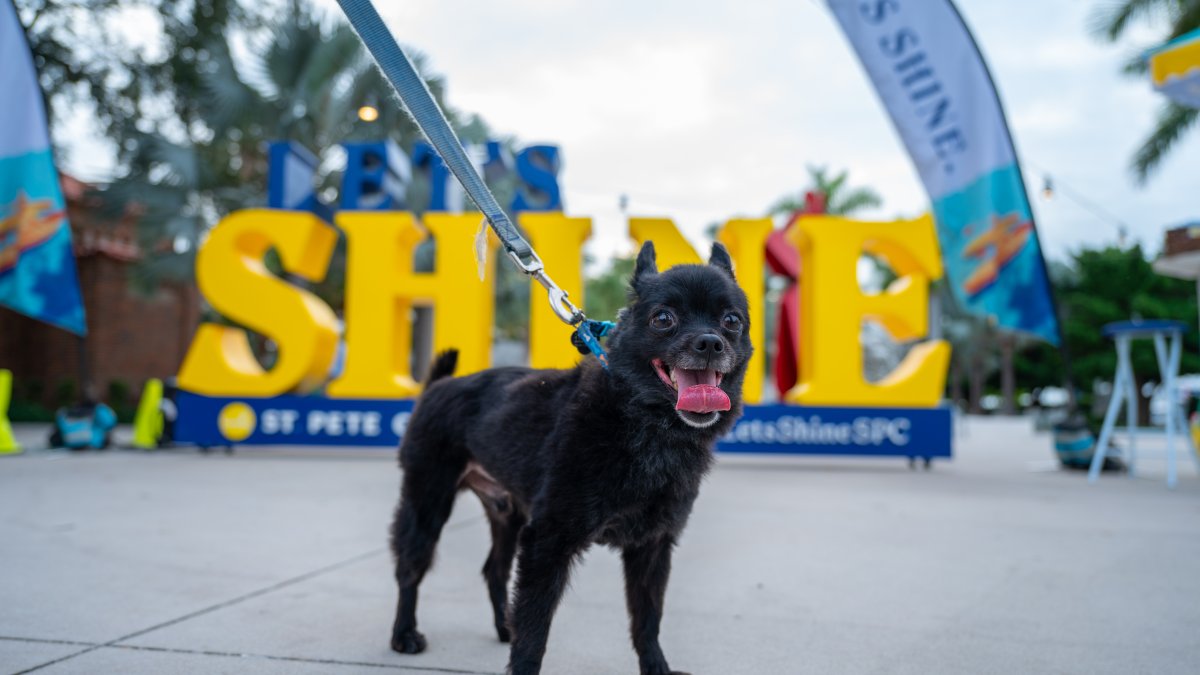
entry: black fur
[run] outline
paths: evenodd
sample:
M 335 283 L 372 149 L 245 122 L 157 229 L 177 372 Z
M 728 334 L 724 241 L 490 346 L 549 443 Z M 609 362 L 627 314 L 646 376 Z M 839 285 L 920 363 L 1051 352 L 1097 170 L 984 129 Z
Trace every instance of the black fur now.
M 512 641 L 508 672 L 519 675 L 539 672 L 553 614 L 565 588 L 573 561 L 594 542 L 621 549 L 632 640 L 643 674 L 671 673 L 659 645 L 658 635 L 673 548 L 688 519 L 702 479 L 712 463 L 714 445 L 742 413 L 740 396 L 745 367 L 751 353 L 746 298 L 734 282 L 731 262 L 725 248 L 715 244 L 709 265 L 683 265 L 658 274 L 653 246 L 648 242 L 638 255 L 629 304 L 608 341 L 609 371 L 590 357 L 571 370 L 493 369 L 461 378 L 445 379 L 454 370 L 454 352 L 439 357 L 413 414 L 399 453 L 403 474 L 401 498 L 391 530 L 400 595 L 391 644 L 397 652 L 416 653 L 427 646 L 416 625 L 417 588 L 433 560 L 435 546 L 459 489 L 470 488 L 481 498 L 491 524 L 493 546 L 483 569 L 494 611 L 493 619 L 500 641 Z M 672 367 L 723 371 L 719 386 L 729 395 L 731 410 L 703 414 L 675 411 L 676 392 L 662 381 L 652 365 L 656 359 Z M 505 591 L 515 553 L 519 570 L 510 607 Z M 665 310 L 676 320 L 668 329 L 653 319 Z

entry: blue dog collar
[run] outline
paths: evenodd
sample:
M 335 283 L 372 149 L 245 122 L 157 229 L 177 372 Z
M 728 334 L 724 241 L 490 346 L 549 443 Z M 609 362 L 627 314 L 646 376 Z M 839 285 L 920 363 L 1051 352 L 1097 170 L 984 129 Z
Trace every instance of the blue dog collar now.
M 586 319 L 577 326 L 575 335 L 571 342 L 576 343 L 575 336 L 578 336 L 578 340 L 599 360 L 604 368 L 608 369 L 608 362 L 606 353 L 599 339 L 604 337 L 617 325 L 613 322 Z

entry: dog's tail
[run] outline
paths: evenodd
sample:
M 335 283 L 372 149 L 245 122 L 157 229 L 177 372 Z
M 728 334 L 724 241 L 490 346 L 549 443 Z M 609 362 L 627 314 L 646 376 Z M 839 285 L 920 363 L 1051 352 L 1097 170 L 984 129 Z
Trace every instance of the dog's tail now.
M 457 365 L 458 351 L 454 349 L 450 349 L 436 356 L 431 365 L 425 384 L 426 388 L 437 380 L 452 376 Z

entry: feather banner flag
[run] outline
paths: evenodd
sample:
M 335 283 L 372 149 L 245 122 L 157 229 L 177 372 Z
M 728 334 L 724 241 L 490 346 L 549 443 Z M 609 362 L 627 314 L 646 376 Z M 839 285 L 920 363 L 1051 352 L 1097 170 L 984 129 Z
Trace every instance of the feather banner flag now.
M 826 0 L 880 96 L 930 196 L 948 282 L 958 302 L 969 312 L 993 318 L 999 327 L 1032 334 L 1058 346 L 1061 340 L 1052 291 L 1015 150 L 996 88 L 979 49 L 952 0 Z
M 12 3 L 0 1 L 0 87 L 4 103 L 0 108 L 0 304 L 79 335 L 87 333 L 65 205 L 51 151 L 45 112 L 25 34 Z

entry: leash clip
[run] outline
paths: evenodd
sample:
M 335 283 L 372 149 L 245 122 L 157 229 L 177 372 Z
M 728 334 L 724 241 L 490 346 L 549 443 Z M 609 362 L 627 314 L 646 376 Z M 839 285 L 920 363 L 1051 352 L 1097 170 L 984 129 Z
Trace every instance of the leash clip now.
M 547 291 L 550 305 L 552 310 L 559 319 L 570 326 L 574 326 L 585 320 L 585 314 L 568 299 L 569 294 L 557 286 L 541 269 L 532 275 Z
M 539 256 L 531 248 L 528 253 L 528 259 L 522 257 L 515 249 L 506 248 L 506 253 L 518 268 L 526 274 L 532 277 L 546 289 L 552 310 L 557 317 L 565 323 L 571 326 L 577 325 L 586 318 L 583 312 L 568 299 L 568 293 L 560 288 L 545 272 L 543 264 Z

